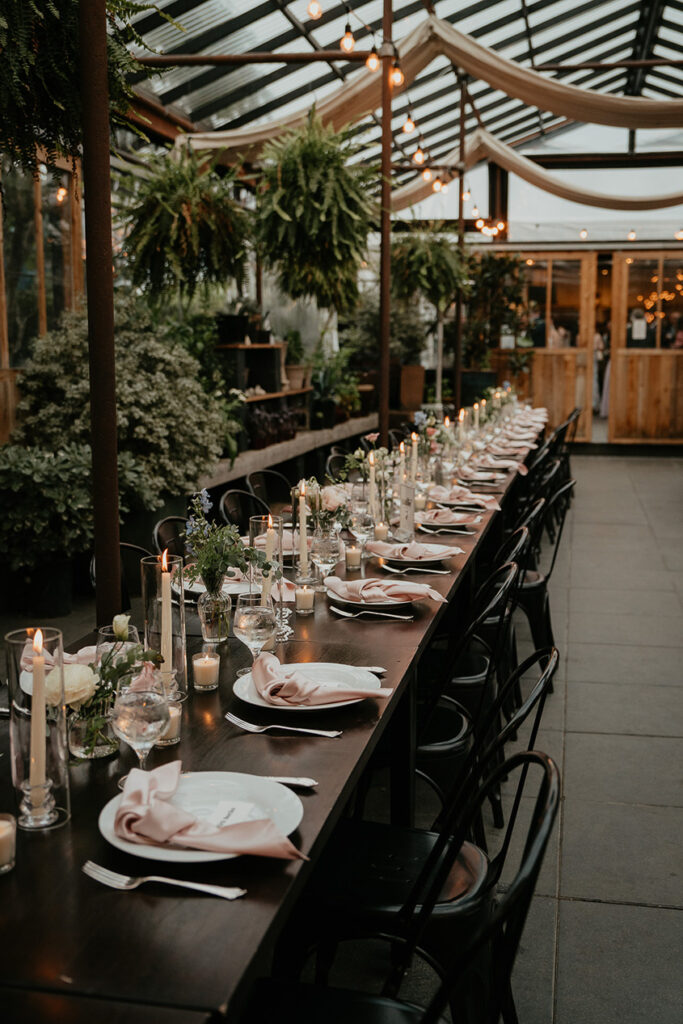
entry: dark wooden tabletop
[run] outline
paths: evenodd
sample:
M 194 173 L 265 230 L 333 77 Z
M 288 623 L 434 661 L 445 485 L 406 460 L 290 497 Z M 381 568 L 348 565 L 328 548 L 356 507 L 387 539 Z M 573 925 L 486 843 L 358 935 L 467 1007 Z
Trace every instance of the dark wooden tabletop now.
M 135 762 L 133 753 L 123 744 L 119 757 L 82 763 L 71 769 L 72 819 L 65 827 L 38 835 L 19 831 L 16 869 L 0 878 L 0 919 L 5 940 L 0 966 L 0 987 L 17 989 L 177 1008 L 199 1013 L 220 1012 L 235 1021 L 254 975 L 267 969 L 267 957 L 318 855 L 339 820 L 382 734 L 388 728 L 395 730 L 396 769 L 392 779 L 392 806 L 396 820 L 410 819 L 410 745 L 414 688 L 410 686 L 418 659 L 448 605 L 429 600 L 416 603 L 414 622 L 343 620 L 330 613 L 326 596 L 317 594 L 314 616 L 294 618 L 294 638 L 276 648 L 281 661 L 323 661 L 386 667 L 383 683 L 396 691 L 388 701 L 366 700 L 341 709 L 286 713 L 288 723 L 343 729 L 340 739 L 277 734 L 248 734 L 224 721 L 228 708 L 255 722 L 283 720 L 277 709 L 261 711 L 240 701 L 231 692 L 236 670 L 250 661 L 245 646 L 233 639 L 222 645 L 220 689 L 204 694 L 192 691 L 184 707 L 182 744 L 153 753 L 150 766 L 180 757 L 184 770 L 245 772 L 262 775 L 311 776 L 319 781 L 316 791 L 301 793 L 305 816 L 291 840 L 311 859 L 304 863 L 245 857 L 197 865 L 162 863 L 123 853 L 108 844 L 97 830 L 97 816 L 106 802 L 117 794 L 116 779 Z M 81 866 L 88 859 L 118 872 L 135 875 L 157 873 L 247 888 L 247 897 L 231 902 L 152 884 L 129 893 L 110 890 L 81 873 Z M 411 574 L 410 579 L 427 582 L 453 603 L 470 582 L 475 553 L 496 540 L 501 516 L 486 512 L 475 538 L 439 536 L 433 540 L 462 547 L 466 552 L 448 560 L 454 572 L 447 576 Z M 0 721 L 0 808 L 15 806 L 9 771 L 7 720 Z M 364 575 L 383 575 L 375 561 L 365 563 Z M 199 637 L 188 637 L 188 657 L 202 646 Z M 509 473 L 501 497 L 507 496 L 516 476 Z

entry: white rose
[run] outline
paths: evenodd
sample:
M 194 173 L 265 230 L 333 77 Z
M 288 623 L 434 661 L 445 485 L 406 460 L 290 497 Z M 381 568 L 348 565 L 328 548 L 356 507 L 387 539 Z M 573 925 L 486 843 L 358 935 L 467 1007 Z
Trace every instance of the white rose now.
M 340 506 L 345 504 L 347 496 L 343 488 L 336 485 L 329 485 L 322 488 L 322 502 L 323 508 L 327 511 L 336 511 Z
M 119 614 L 114 616 L 112 622 L 113 632 L 117 639 L 124 641 L 128 640 L 128 628 L 130 619 L 130 615 Z
M 65 702 L 69 705 L 77 706 L 89 700 L 95 694 L 97 677 L 89 666 L 72 663 L 63 666 Z M 45 693 L 47 703 L 54 705 L 59 703 L 61 695 L 61 682 L 59 670 L 54 668 L 47 675 L 45 681 Z

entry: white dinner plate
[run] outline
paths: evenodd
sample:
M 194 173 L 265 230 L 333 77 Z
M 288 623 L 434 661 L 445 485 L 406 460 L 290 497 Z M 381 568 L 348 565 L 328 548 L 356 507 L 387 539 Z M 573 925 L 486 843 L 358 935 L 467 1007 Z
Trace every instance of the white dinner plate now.
M 454 548 L 436 544 L 425 544 L 424 547 L 431 549 L 432 553 L 424 557 L 417 559 L 397 556 L 379 555 L 373 555 L 373 557 L 381 558 L 385 561 L 391 564 L 404 565 L 418 565 L 434 563 L 442 561 L 453 556 L 457 553 Z
M 250 582 L 243 580 L 232 580 L 227 577 L 222 587 L 222 593 L 228 596 L 232 596 L 250 592 Z M 184 587 L 185 593 L 197 597 L 206 592 L 206 589 L 204 584 L 199 580 L 195 582 L 185 582 Z M 174 587 L 175 591 L 179 588 Z
M 341 606 L 355 610 L 363 609 L 372 610 L 388 610 L 412 605 L 412 600 L 400 599 L 389 599 L 382 601 L 373 601 L 353 600 L 348 598 L 344 598 L 338 595 L 331 590 L 327 589 L 327 596 L 330 601 Z M 327 581 L 323 580 L 324 583 L 327 587 Z
M 214 812 L 220 802 L 236 800 L 252 803 L 272 821 L 282 834 L 289 835 L 297 828 L 303 817 L 303 805 L 299 797 L 284 785 L 258 776 L 233 772 L 196 772 L 181 775 L 178 788 L 170 802 L 200 818 L 205 818 Z M 163 846 L 132 843 L 117 836 L 114 832 L 115 815 L 123 795 L 119 794 L 106 804 L 99 815 L 98 826 L 101 834 L 109 843 L 124 852 L 148 859 L 171 862 L 197 863 L 235 858 L 238 854 L 220 853 Z
M 372 691 L 381 688 L 381 682 L 372 672 L 358 667 L 334 663 L 312 663 L 294 663 L 286 667 L 294 667 L 313 681 L 333 687 L 349 687 L 368 690 L 368 697 L 372 697 Z M 319 711 L 348 706 L 365 698 L 358 698 L 319 705 L 275 705 L 263 699 L 254 685 L 251 673 L 236 678 L 232 691 L 242 700 L 259 707 L 280 711 Z

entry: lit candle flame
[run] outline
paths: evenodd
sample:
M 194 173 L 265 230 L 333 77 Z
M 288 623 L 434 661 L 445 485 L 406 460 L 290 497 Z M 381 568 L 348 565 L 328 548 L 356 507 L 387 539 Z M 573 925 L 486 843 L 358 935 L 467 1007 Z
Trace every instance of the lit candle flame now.
M 462 423 L 464 420 L 465 412 L 464 408 L 461 408 L 459 412 L 459 421 Z
M 371 451 L 368 456 L 369 465 L 374 466 L 375 461 L 374 452 L 374 451 Z
M 168 549 L 165 549 L 161 556 L 161 566 L 163 572 L 168 572 Z
M 300 496 L 305 497 L 306 491 L 305 485 L 305 481 L 302 480 L 300 486 Z
M 34 637 L 33 644 L 33 650 L 37 655 L 41 655 L 43 650 L 43 635 L 41 630 L 37 629 Z
M 270 530 L 273 526 L 273 523 L 272 516 L 270 513 L 268 516 L 268 527 Z
M 405 442 L 401 441 L 399 446 L 399 450 L 401 454 L 405 454 Z
M 448 416 L 446 416 L 444 420 L 444 426 L 445 428 L 449 428 L 450 426 L 450 420 Z

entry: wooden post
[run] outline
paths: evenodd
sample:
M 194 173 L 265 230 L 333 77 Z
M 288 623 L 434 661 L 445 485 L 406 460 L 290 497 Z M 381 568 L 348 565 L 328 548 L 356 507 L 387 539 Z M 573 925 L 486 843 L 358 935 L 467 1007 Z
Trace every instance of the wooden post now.
M 457 180 L 458 188 L 458 249 L 461 258 L 464 262 L 465 248 L 465 228 L 463 195 L 465 176 L 465 121 L 466 77 L 463 71 L 459 70 L 457 76 L 460 94 L 459 139 L 459 155 Z M 461 408 L 462 382 L 462 321 L 463 301 L 462 290 L 458 289 L 456 298 L 455 321 L 454 383 L 454 401 L 456 412 Z
M 42 205 L 42 192 L 39 174 L 37 172 L 33 184 L 34 216 L 36 252 L 37 299 L 38 313 L 38 335 L 44 335 L 47 331 L 46 289 L 43 232 Z
M 108 92 L 106 0 L 90 0 L 79 4 L 79 26 L 81 61 L 81 90 L 83 113 L 83 178 L 86 219 L 87 277 L 93 482 L 93 501 L 95 536 L 97 625 L 108 624 L 121 609 L 117 448 L 111 212 L 109 100 Z
M 391 74 L 393 62 L 391 42 L 393 16 L 391 0 L 384 0 L 383 16 L 382 75 L 381 193 L 380 232 L 380 324 L 379 379 L 379 429 L 381 445 L 388 446 L 389 414 L 390 360 L 390 301 L 391 249 L 391 161 L 392 143 L 391 120 L 392 92 Z

